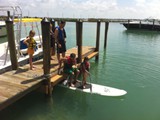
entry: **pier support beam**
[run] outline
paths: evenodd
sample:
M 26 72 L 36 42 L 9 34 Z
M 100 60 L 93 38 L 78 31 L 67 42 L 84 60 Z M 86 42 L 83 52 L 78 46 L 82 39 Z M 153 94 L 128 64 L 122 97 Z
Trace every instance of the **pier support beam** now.
M 96 43 L 96 51 L 100 52 L 99 51 L 100 39 L 100 24 L 101 24 L 99 20 L 97 23 L 97 30 Z M 99 59 L 99 55 L 97 55 L 96 58 L 97 61 Z
M 154 30 L 155 26 L 155 19 L 153 19 L 153 23 L 152 30 Z
M 44 75 L 46 78 L 46 94 L 50 96 L 51 96 L 52 92 L 52 88 L 50 80 L 50 56 L 51 58 L 50 53 L 50 21 L 49 23 L 48 19 L 44 18 L 41 22 L 42 29 L 42 33 L 43 49 L 43 67 Z
M 130 26 L 129 27 L 130 21 L 129 19 L 128 22 L 128 30 Z
M 104 43 L 104 47 L 106 50 L 107 42 L 107 38 L 108 30 L 109 22 L 105 22 L 105 30 Z
M 8 43 L 10 52 L 10 56 L 12 68 L 12 70 L 17 70 L 18 69 L 18 65 L 17 54 L 15 43 L 14 30 L 13 25 L 13 21 L 9 16 L 8 19 L 6 21 L 6 25 L 7 33 Z
M 50 22 L 52 25 L 52 30 L 54 33 L 55 27 L 55 23 L 54 19 L 51 19 Z M 53 55 L 55 55 L 55 39 L 53 39 Z
M 78 58 L 77 62 L 80 63 L 82 62 L 82 35 L 83 23 L 81 21 L 77 21 L 79 22 L 76 22 L 76 34 L 78 35 L 76 35 L 78 50 Z
M 141 21 L 140 19 L 139 27 L 141 30 Z

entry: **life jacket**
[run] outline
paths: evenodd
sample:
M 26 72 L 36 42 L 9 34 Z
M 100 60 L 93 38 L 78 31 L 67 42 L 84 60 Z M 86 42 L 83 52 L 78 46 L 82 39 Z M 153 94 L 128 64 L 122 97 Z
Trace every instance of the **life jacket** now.
M 34 38 L 30 38 L 30 40 L 28 42 L 29 46 L 28 44 L 28 48 L 33 49 L 37 48 L 36 47 L 36 40 L 35 42 Z
M 64 42 L 64 38 L 66 38 L 66 35 L 64 27 L 62 31 L 59 26 L 55 27 L 58 28 L 58 41 L 60 42 Z
M 89 70 L 89 66 L 90 66 L 89 62 L 82 62 L 81 65 L 81 69 L 84 73 L 86 69 L 88 72 Z
M 77 62 L 74 60 L 75 61 L 71 60 L 70 56 L 69 56 L 65 58 L 67 58 L 66 64 L 65 62 L 64 67 L 64 69 L 72 69 L 72 65 L 73 65 Z
M 89 62 L 85 62 L 85 67 L 88 72 L 89 70 L 89 66 L 90 66 Z

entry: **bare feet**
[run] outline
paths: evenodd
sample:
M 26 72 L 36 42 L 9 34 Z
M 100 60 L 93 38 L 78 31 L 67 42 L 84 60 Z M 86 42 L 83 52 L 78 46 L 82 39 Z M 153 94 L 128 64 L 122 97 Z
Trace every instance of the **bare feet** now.
M 33 68 L 35 68 L 37 67 L 33 65 Z
M 75 84 L 79 81 L 77 80 L 75 80 L 74 79 L 73 84 Z
M 55 60 L 55 59 L 51 57 L 50 60 Z
M 75 85 L 71 83 L 71 87 L 75 87 Z
M 36 69 L 33 67 L 29 69 L 32 70 L 34 71 Z

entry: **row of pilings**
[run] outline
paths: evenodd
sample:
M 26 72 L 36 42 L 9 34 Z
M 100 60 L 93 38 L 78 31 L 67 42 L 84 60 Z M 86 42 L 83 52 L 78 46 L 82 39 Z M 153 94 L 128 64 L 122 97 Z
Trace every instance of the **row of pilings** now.
M 50 79 L 51 78 L 50 73 L 50 54 L 47 53 L 50 53 L 50 22 L 54 28 L 55 26 L 55 21 L 50 18 L 49 19 L 45 18 L 41 21 L 42 34 L 43 52 L 43 69 L 44 75 L 46 82 L 45 82 L 48 87 L 47 87 L 48 89 L 46 93 L 46 94 L 51 95 L 52 91 L 52 89 Z M 6 21 L 7 34 L 8 38 L 8 43 L 10 52 L 10 56 L 11 62 L 12 70 L 17 70 L 18 68 L 17 52 L 16 49 L 14 33 L 14 25 L 13 20 L 8 17 L 8 19 Z M 76 41 L 78 48 L 78 55 L 77 62 L 80 63 L 82 62 L 82 48 L 83 44 L 82 42 L 83 34 L 82 36 L 83 30 L 83 22 L 87 22 L 80 19 L 76 20 L 78 21 L 73 21 L 76 22 Z M 97 19 L 96 23 L 97 23 L 96 41 L 95 51 L 99 52 L 100 40 L 100 33 L 101 21 Z M 107 37 L 109 22 L 105 22 L 104 40 L 104 47 L 106 50 L 107 44 Z M 100 59 L 99 58 L 99 56 L 96 56 L 96 60 Z

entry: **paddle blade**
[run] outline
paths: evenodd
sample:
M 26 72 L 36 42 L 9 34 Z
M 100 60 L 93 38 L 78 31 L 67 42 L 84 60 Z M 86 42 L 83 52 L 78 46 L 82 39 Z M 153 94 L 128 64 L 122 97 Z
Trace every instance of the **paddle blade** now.
M 90 84 L 90 91 L 92 95 L 92 84 Z

